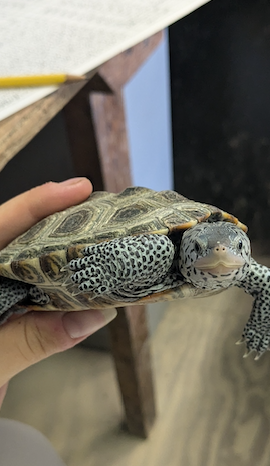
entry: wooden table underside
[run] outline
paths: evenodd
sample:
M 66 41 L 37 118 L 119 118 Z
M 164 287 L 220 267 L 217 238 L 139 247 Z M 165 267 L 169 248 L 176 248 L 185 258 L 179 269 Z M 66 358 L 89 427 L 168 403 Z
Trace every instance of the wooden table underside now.
M 162 31 L 137 45 L 113 58 L 97 69 L 88 73 L 88 81 L 63 85 L 57 91 L 0 122 L 0 171 L 62 108 L 67 129 L 75 175 L 89 177 L 97 190 L 106 190 L 112 192 L 118 192 L 132 185 L 123 99 L 123 86 L 133 75 L 162 39 Z M 140 305 L 118 309 L 118 316 L 109 326 L 112 345 L 112 351 L 121 392 L 125 406 L 127 425 L 130 432 L 141 437 L 147 437 L 155 417 L 155 406 L 148 333 L 145 308 Z

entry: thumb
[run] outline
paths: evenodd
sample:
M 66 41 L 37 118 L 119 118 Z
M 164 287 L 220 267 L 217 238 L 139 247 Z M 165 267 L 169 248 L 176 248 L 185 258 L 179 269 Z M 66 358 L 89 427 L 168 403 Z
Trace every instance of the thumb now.
M 115 309 L 107 309 L 103 310 L 93 310 L 70 312 L 31 312 L 7 323 L 0 327 L 0 387 L 6 383 L 12 377 L 24 369 L 41 360 L 55 353 L 63 351 L 72 347 L 83 340 L 88 336 L 104 326 L 114 318 L 117 313 Z

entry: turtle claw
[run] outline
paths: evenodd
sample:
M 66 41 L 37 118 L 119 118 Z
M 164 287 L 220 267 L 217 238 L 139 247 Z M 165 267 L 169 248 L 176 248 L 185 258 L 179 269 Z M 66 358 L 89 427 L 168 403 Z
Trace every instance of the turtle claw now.
M 247 359 L 246 358 L 254 351 L 253 349 L 249 349 L 247 348 L 243 356 L 243 358 Z
M 76 296 L 82 293 L 78 286 L 73 283 L 73 285 L 69 286 L 68 288 L 69 292 L 73 295 L 71 296 Z
M 242 357 L 246 359 L 252 352 L 256 352 L 256 356 L 254 358 L 255 361 L 258 361 L 261 357 L 263 354 L 263 352 L 257 351 L 253 349 L 246 349 L 245 353 Z
M 81 294 L 83 294 L 83 292 L 76 286 L 70 288 L 71 294 L 71 295 L 75 297 Z M 94 293 L 91 297 L 91 294 L 87 293 L 88 300 L 90 301 L 90 300 L 95 298 L 95 297 Z
M 263 354 L 262 352 L 257 352 L 257 354 L 254 359 L 256 361 L 260 359 Z
M 245 331 L 243 336 L 235 343 L 239 345 L 243 343 L 246 343 L 246 350 L 243 356 L 243 358 L 247 358 L 253 351 L 255 353 L 255 357 L 254 359 L 255 361 L 259 360 L 264 353 L 268 350 L 270 351 L 269 343 L 270 339 L 270 335 L 268 334 L 263 334 L 252 330 L 248 332 L 246 332 L 246 337 L 245 335 Z
M 253 352 L 257 354 L 255 355 L 254 359 L 256 361 L 258 361 L 265 352 L 267 350 L 255 348 L 251 348 L 247 347 L 243 356 L 243 358 L 247 359 L 246 358 Z M 267 348 L 268 351 L 270 351 L 270 348 Z
M 236 345 L 240 345 L 244 343 L 246 342 L 244 341 L 246 341 L 244 337 L 242 337 L 237 341 L 235 343 Z
M 75 284 L 74 283 L 73 279 L 72 281 L 72 276 L 68 276 L 64 282 L 63 281 L 62 286 L 68 287 L 67 286 Z
M 66 288 L 74 297 L 82 292 L 79 290 L 78 284 L 75 284 L 69 277 L 66 281 L 61 284 L 61 286 Z
M 72 290 L 71 295 L 75 297 L 81 293 L 80 290 L 75 290 L 77 291 L 73 291 Z
M 254 349 L 249 349 L 247 348 L 243 356 L 244 359 L 246 359 L 250 354 L 254 352 L 255 353 L 256 353 L 255 357 L 254 358 L 255 361 L 258 361 L 264 353 L 263 351 L 259 351 Z
M 246 359 L 252 352 L 256 352 L 256 355 L 254 359 L 257 360 L 260 358 L 263 353 L 260 352 L 254 348 L 249 348 L 251 347 L 246 346 L 246 349 L 244 355 L 243 353 L 243 358 Z M 241 345 L 245 343 L 248 345 L 249 341 L 248 343 L 246 339 L 243 335 L 239 340 L 234 343 L 237 345 Z
M 70 273 L 70 270 L 69 263 L 65 265 L 66 266 L 61 267 L 60 272 L 64 272 L 69 271 Z

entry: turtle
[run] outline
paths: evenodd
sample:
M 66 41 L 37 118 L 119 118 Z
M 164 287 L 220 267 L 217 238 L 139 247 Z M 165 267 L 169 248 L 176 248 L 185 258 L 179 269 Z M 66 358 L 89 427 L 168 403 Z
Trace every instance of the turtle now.
M 172 190 L 157 191 L 147 188 L 132 186 L 117 194 L 103 191 L 94 192 L 85 202 L 49 216 L 42 220 L 12 242 L 0 252 L 0 316 L 3 324 L 12 314 L 31 310 L 53 311 L 58 310 L 72 311 L 90 308 L 101 308 L 120 307 L 189 297 L 208 296 L 234 286 L 241 287 L 255 298 L 252 311 L 239 342 L 246 342 L 246 355 L 254 350 L 257 359 L 269 348 L 270 338 L 269 290 L 270 284 L 270 271 L 266 266 L 258 264 L 251 256 L 247 227 L 234 216 L 214 206 L 191 200 Z

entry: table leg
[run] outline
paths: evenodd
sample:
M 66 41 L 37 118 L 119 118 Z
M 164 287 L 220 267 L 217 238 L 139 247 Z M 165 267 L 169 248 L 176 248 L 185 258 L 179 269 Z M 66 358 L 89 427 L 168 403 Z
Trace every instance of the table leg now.
M 132 184 L 129 158 L 125 116 L 122 94 L 122 85 L 134 72 L 156 46 L 163 35 L 159 34 L 131 49 L 109 61 L 100 68 L 98 74 L 69 102 L 64 111 L 76 175 L 89 177 L 93 183 L 95 190 L 106 190 L 112 192 L 119 192 Z M 118 380 L 126 411 L 126 420 L 129 431 L 134 434 L 146 438 L 155 419 L 155 406 L 148 333 L 145 308 L 141 306 L 128 306 L 118 310 L 118 316 L 109 326 L 112 345 L 112 352 L 115 364 Z M 121 75 L 121 65 L 123 70 Z

